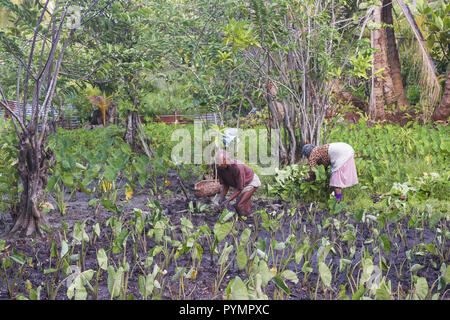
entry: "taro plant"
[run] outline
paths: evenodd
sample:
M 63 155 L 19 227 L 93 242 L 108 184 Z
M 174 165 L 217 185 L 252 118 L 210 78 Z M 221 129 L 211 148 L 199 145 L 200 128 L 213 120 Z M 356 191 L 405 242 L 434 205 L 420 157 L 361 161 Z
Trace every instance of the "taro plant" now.
M 200 229 L 194 232 L 195 228 L 191 221 L 185 217 L 181 217 L 180 221 L 182 226 L 180 228 L 182 232 L 181 245 L 179 246 L 175 255 L 175 258 L 179 258 L 181 254 L 185 254 L 190 253 L 190 261 L 192 266 L 188 274 L 189 279 L 195 279 L 203 256 L 203 247 L 198 243 L 199 237 L 201 233 Z
M 330 268 L 331 262 L 326 263 L 326 259 L 331 250 L 333 252 L 333 244 L 329 242 L 327 238 L 321 238 L 321 245 L 317 251 L 317 264 L 319 273 L 319 277 L 317 278 L 316 289 L 314 295 L 314 299 L 318 298 L 317 297 L 317 293 L 319 286 L 319 280 L 322 282 L 324 295 L 326 295 L 327 290 L 331 288 L 332 274 Z
M 152 273 L 150 273 L 146 275 L 141 275 L 140 274 L 138 284 L 139 282 L 139 290 L 144 300 L 147 300 L 149 296 L 153 294 L 155 289 L 161 289 L 161 285 L 158 280 L 157 277 L 161 270 L 155 263 Z
M 251 229 L 249 228 L 245 228 L 241 233 L 239 239 L 239 241 L 235 241 L 236 254 L 236 258 L 238 269 L 241 270 L 245 269 L 247 274 L 249 274 L 250 268 L 248 264 L 249 259 L 250 255 L 250 243 L 249 241 L 251 233 Z
M 172 276 L 171 281 L 174 282 L 178 281 L 179 282 L 178 287 L 178 292 L 177 299 L 185 299 L 186 295 L 184 281 L 186 274 L 186 267 L 177 267 L 175 270 L 175 274 Z M 168 284 L 168 287 L 172 297 L 174 297 L 173 296 L 170 284 Z
M 46 192 L 55 193 L 56 200 L 56 204 L 61 214 L 65 215 L 67 205 L 70 200 L 78 188 L 88 193 L 89 192 L 82 180 L 83 176 L 86 172 L 87 168 L 82 164 L 78 154 L 79 150 L 75 148 L 72 142 L 73 137 L 65 134 L 57 134 L 50 137 L 47 147 L 55 151 L 55 165 L 49 169 L 49 173 L 51 176 L 46 187 Z
M 148 253 L 147 252 L 147 237 L 145 231 L 145 227 L 148 222 L 147 220 L 148 214 L 139 208 L 134 208 L 133 213 L 134 217 L 129 220 L 129 223 L 134 227 L 133 234 L 136 238 L 134 252 L 135 257 L 137 258 L 137 254 L 139 243 L 144 254 Z
M 423 277 L 413 276 L 413 282 L 414 286 L 412 291 L 407 295 L 406 299 L 409 300 L 422 300 L 429 299 L 430 292 L 429 287 L 427 280 Z
M 276 272 L 268 268 L 267 262 L 259 257 L 255 250 L 255 254 L 252 266 L 248 275 L 247 279 L 243 280 L 237 276 L 229 282 L 224 292 L 223 298 L 227 300 L 269 300 L 268 296 L 265 291 L 270 281 L 274 279 Z
M 25 288 L 28 293 L 29 297 L 28 298 L 23 294 L 21 294 L 17 295 L 16 299 L 19 300 L 41 300 L 41 292 L 42 288 L 43 287 L 39 286 L 35 289 L 33 289 L 32 284 L 30 280 L 26 280 L 25 283 Z
M 79 261 L 79 255 L 75 255 L 74 252 L 75 246 L 70 244 L 67 240 L 60 235 L 60 251 L 57 247 L 55 242 L 51 247 L 51 252 L 49 262 L 49 267 L 44 270 L 44 274 L 52 275 L 46 282 L 46 289 L 48 297 L 52 300 L 55 299 L 58 292 L 61 287 L 70 275 L 68 271 L 71 268 L 70 263 L 72 262 Z M 60 281 L 60 276 L 61 272 L 66 275 L 69 275 L 64 279 Z M 53 266 L 52 261 L 52 257 L 57 257 L 56 262 Z
M 296 272 L 297 270 L 297 265 L 301 265 L 301 269 L 300 269 L 303 274 L 302 285 L 309 287 L 309 277 L 313 271 L 311 259 L 314 247 L 311 243 L 310 238 L 307 236 L 296 245 L 294 256 Z M 303 261 L 302 265 L 300 263 Z
M 232 264 L 233 259 L 229 259 L 229 256 L 234 247 L 231 243 L 230 246 L 226 241 L 217 262 L 218 266 L 217 271 L 216 278 L 214 279 L 213 296 L 216 296 L 219 290 L 220 290 L 220 286 L 223 281 L 226 274 L 230 268 Z
M 328 174 L 323 165 L 313 168 L 313 172 L 315 173 L 316 179 L 310 182 L 301 182 L 301 179 L 306 178 L 309 173 L 309 166 L 305 164 L 303 165 L 293 165 L 285 167 L 283 170 L 277 170 L 275 177 L 276 185 L 268 185 L 268 190 L 267 191 L 270 196 L 278 196 L 285 200 L 295 202 L 300 199 L 306 203 L 315 202 L 325 202 L 329 199 L 330 191 Z
M 204 247 L 207 247 L 210 254 L 210 265 L 212 266 L 214 263 L 214 254 L 218 254 L 216 243 L 216 239 L 208 225 L 205 222 L 204 224 L 198 227 L 198 228 L 201 232 L 200 239 L 202 242 Z M 204 241 L 206 241 L 206 245 L 205 246 Z
M 6 284 L 7 291 L 10 298 L 13 299 L 16 297 L 16 291 L 18 288 L 18 280 L 23 281 L 25 267 L 28 265 L 31 265 L 32 259 L 31 257 L 26 257 L 22 252 L 18 252 L 16 248 L 11 248 L 11 254 L 9 254 L 8 246 L 5 245 L 5 242 L 0 242 L 0 252 L 2 257 L 1 262 L 2 279 Z
M 72 238 L 73 236 L 73 245 L 79 245 L 81 246 L 79 256 L 79 260 L 80 268 L 85 271 L 85 265 L 87 252 L 89 248 L 88 246 L 90 239 L 89 235 L 86 231 L 86 221 L 81 221 L 83 222 L 77 222 L 74 224 Z
M 76 274 L 68 287 L 67 292 L 67 297 L 70 299 L 75 298 L 75 300 L 86 300 L 88 295 L 88 290 L 93 293 L 94 289 L 90 283 L 95 271 L 90 269 L 77 274 Z
M 122 300 L 124 300 L 126 295 L 128 286 L 127 281 L 130 268 L 129 264 L 126 262 L 122 264 L 116 269 L 113 265 L 109 265 L 107 269 L 108 275 L 107 280 L 108 290 L 110 294 L 110 298 L 111 300 L 118 297 Z

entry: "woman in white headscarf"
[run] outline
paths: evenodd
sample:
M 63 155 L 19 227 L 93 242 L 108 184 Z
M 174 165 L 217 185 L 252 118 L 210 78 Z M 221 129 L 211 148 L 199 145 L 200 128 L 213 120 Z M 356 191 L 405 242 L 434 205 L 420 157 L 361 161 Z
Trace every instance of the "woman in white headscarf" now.
M 318 165 L 323 164 L 326 168 L 331 164 L 331 176 L 329 185 L 335 188 L 335 196 L 338 201 L 342 201 L 342 188 L 346 188 L 354 185 L 358 183 L 357 173 L 354 158 L 354 149 L 349 145 L 342 142 L 336 142 L 320 146 L 316 146 L 312 144 L 307 144 L 302 147 L 302 155 L 308 159 L 310 167 L 310 175 L 307 179 L 303 179 L 303 181 L 311 181 L 315 180 L 315 175 L 312 169 Z

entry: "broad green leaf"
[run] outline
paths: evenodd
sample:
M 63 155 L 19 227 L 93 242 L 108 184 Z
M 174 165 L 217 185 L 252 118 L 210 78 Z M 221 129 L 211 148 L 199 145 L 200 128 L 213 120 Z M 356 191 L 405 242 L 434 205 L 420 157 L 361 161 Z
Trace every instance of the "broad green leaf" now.
M 247 264 L 247 257 L 245 249 L 241 244 L 237 249 L 236 257 L 239 270 L 240 270 L 244 269 Z
M 384 285 L 382 286 L 376 290 L 375 297 L 376 295 L 376 300 L 392 300 L 392 298 L 388 291 L 387 290 Z
M 419 264 L 415 264 L 411 267 L 410 271 L 413 273 L 415 273 L 425 267 Z
M 249 239 L 251 234 L 251 230 L 248 228 L 247 228 L 243 230 L 240 237 L 240 244 L 243 245 L 247 244 L 247 243 Z
M 223 224 L 217 223 L 214 227 L 214 235 L 218 242 L 220 242 L 228 235 L 231 230 L 233 226 L 233 222 L 227 222 Z
M 374 270 L 374 268 L 373 261 L 370 259 L 364 259 L 363 262 L 363 274 L 361 278 L 361 282 L 364 283 L 366 283 L 370 278 Z
M 249 298 L 247 288 L 244 282 L 237 276 L 233 279 L 233 282 L 230 289 L 231 289 L 231 299 L 234 300 L 248 300 Z
M 287 286 L 283 280 L 280 276 L 275 276 L 272 280 L 276 285 L 279 288 L 287 295 L 289 296 L 290 294 L 290 290 Z
M 65 256 L 68 253 L 69 249 L 69 245 L 67 241 L 65 240 L 64 239 L 61 243 L 61 247 L 60 256 L 61 258 Z
M 15 254 L 11 256 L 11 260 L 16 261 L 14 262 L 21 264 L 22 266 L 25 262 L 25 260 L 21 255 Z
M 229 255 L 231 252 L 233 248 L 233 245 L 227 245 L 227 243 L 226 243 L 221 255 L 220 256 L 218 260 L 218 264 L 223 266 L 228 259 Z
M 182 226 L 184 226 L 188 228 L 189 229 L 193 229 L 194 227 L 191 221 L 183 217 L 180 220 Z
M 97 260 L 99 267 L 103 270 L 107 270 L 108 268 L 108 259 L 105 250 L 102 248 L 98 250 L 97 256 Z
M 73 236 L 74 240 L 76 240 L 77 243 L 81 243 L 82 241 L 87 242 L 89 242 L 89 237 L 85 230 L 85 222 L 76 222 L 74 226 L 73 232 Z
M 267 264 L 266 261 L 263 260 L 259 262 L 258 269 L 258 274 L 260 274 L 262 278 L 262 286 L 265 287 L 271 279 L 275 276 L 276 272 L 272 271 L 269 269 Z
M 100 227 L 99 223 L 96 223 L 93 227 L 94 234 L 98 237 L 100 236 Z
M 177 267 L 176 272 L 172 278 L 171 280 L 173 281 L 177 281 L 181 276 L 183 276 L 186 270 L 186 268 L 184 267 Z
M 109 265 L 107 269 L 108 273 L 107 281 L 108 289 L 112 299 L 118 296 L 119 296 L 122 283 L 122 278 L 123 270 L 120 266 L 117 271 L 115 271 L 113 266 Z
M 428 294 L 428 285 L 427 280 L 423 277 L 419 277 L 417 280 L 415 287 L 415 292 L 417 295 L 419 299 L 424 300 Z
M 386 253 L 389 253 L 391 246 L 391 242 L 389 238 L 386 234 L 381 234 L 379 237 L 379 239 L 381 246 Z
M 364 286 L 365 285 L 361 285 L 356 293 L 352 296 L 352 300 L 360 300 L 363 295 L 364 295 L 367 290 Z
M 59 271 L 55 268 L 48 268 L 50 269 L 45 269 L 44 272 L 44 274 L 48 274 L 53 273 L 57 271 Z
M 322 262 L 320 262 L 319 265 L 319 272 L 322 282 L 326 285 L 324 286 L 330 287 L 332 278 L 332 275 L 330 270 L 326 264 Z
M 224 209 L 218 220 L 218 222 L 223 223 L 230 219 L 235 213 L 233 211 L 229 211 L 226 209 Z
M 290 270 L 285 270 L 279 275 L 283 278 L 287 280 L 289 280 L 296 284 L 297 282 L 298 284 L 298 278 L 295 272 L 294 272 Z
M 447 284 L 449 284 L 450 282 L 450 267 L 448 266 L 446 266 L 446 270 L 444 276 L 444 278 Z

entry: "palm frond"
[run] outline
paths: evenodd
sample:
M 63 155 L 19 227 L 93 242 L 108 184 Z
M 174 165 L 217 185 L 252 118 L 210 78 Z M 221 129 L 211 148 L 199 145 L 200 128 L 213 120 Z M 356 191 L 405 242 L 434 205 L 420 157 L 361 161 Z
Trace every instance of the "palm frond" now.
M 437 73 L 436 68 L 432 59 L 426 48 L 426 43 L 413 15 L 408 5 L 400 0 L 396 0 L 410 26 L 418 45 L 422 58 L 422 65 L 420 85 L 422 88 L 420 103 L 423 108 L 423 114 L 426 119 L 430 118 L 434 108 L 439 101 L 441 94 L 441 87 Z

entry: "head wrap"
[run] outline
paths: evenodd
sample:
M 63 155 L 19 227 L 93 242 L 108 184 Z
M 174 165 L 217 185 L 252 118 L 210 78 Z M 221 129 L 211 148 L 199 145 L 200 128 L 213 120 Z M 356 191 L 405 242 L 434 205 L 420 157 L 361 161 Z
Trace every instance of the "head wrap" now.
M 307 144 L 303 146 L 302 151 L 302 155 L 307 158 L 309 158 L 310 155 L 312 151 L 315 147 L 315 145 L 313 144 Z

